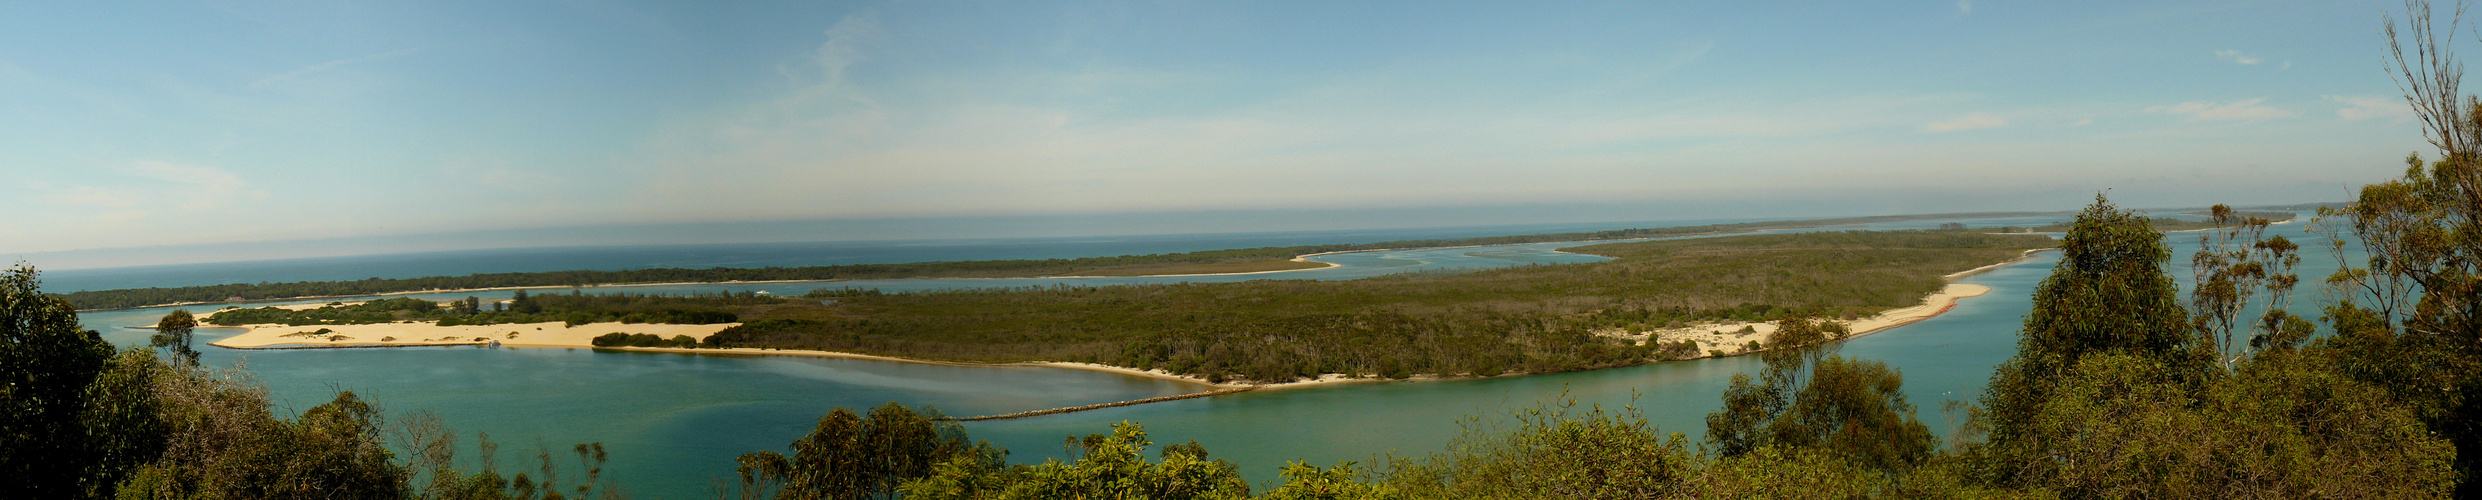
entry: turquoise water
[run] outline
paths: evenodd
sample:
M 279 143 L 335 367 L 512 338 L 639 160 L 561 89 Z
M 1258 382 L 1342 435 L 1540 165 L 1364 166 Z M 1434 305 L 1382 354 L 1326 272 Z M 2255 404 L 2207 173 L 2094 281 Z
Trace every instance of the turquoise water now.
M 557 450 L 573 442 L 602 441 L 613 456 L 609 471 L 640 498 L 704 498 L 711 480 L 731 475 L 731 457 L 750 450 L 781 450 L 829 408 L 871 406 L 891 401 L 935 405 L 955 415 L 976 415 L 1160 396 L 1197 390 L 1190 384 L 1069 369 L 955 366 L 799 357 L 758 357 L 602 352 L 588 350 L 467 348 L 241 351 L 209 348 L 204 362 L 224 367 L 242 359 L 290 412 L 323 402 L 341 388 L 369 396 L 395 411 L 432 410 L 467 435 L 483 429 L 504 443 L 504 461 L 527 454 L 538 439 Z M 1726 358 L 1564 374 L 1475 380 L 1365 383 L 1267 391 L 1026 419 L 969 423 L 972 434 L 1007 447 L 1019 462 L 1059 456 L 1062 436 L 1106 431 L 1112 421 L 1141 421 L 1159 443 L 1198 440 L 1217 457 L 1236 460 L 1255 483 L 1274 481 L 1276 468 L 1293 459 L 1324 465 L 1346 460 L 1367 462 L 1380 454 L 1419 455 L 1436 451 L 1458 432 L 1460 416 L 1499 416 L 1564 392 L 1584 404 L 1634 404 L 1664 430 L 1699 437 L 1730 376 L 1760 367 L 1754 358 Z M 2028 261 L 1961 280 L 1993 287 L 1992 294 L 1965 300 L 1944 316 L 1848 341 L 1844 354 L 1886 361 L 1904 371 L 1908 395 L 1935 429 L 1944 430 L 1941 401 L 1972 398 L 1995 366 L 2009 356 L 2033 286 L 2048 274 L 2056 253 L 2045 252 Z M 1407 271 L 1595 261 L 1600 258 L 1555 252 L 1562 244 L 1527 245 L 1330 255 L 1316 258 L 1345 267 L 1269 275 L 1204 277 L 995 280 L 898 280 L 859 282 L 591 288 L 587 291 L 678 292 L 729 289 L 794 294 L 817 288 L 865 286 L 890 290 L 1265 279 L 1347 279 Z M 123 345 L 141 342 L 148 332 L 115 327 L 152 324 L 162 309 L 88 313 L 81 318 Z M 2331 272 L 2333 259 L 2321 253 L 2307 254 L 2301 274 L 2311 282 Z M 2174 234 L 2176 275 L 2184 277 L 2195 234 Z M 2305 242 L 2298 223 L 2275 231 Z M 2296 294 L 2296 303 L 2307 306 L 2317 295 L 2308 288 Z M 222 337 L 208 329 L 203 341 Z

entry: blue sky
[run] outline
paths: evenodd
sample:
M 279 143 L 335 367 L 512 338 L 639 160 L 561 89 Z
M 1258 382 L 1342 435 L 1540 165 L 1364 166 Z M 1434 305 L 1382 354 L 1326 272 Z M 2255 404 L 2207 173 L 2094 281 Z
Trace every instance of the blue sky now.
M 1322 212 L 1439 207 L 1596 207 L 1608 220 L 2075 208 L 2103 189 L 2130 206 L 2322 202 L 2399 173 L 2405 153 L 2426 149 L 2381 64 L 2383 2 L 997 2 L 470 2 L 109 4 L 53 3 L 0 6 L 0 167 L 16 195 L 1 198 L 0 254 L 557 227 L 720 222 L 1158 214 L 1143 232 L 1217 232 L 1179 222 L 1183 213 L 1287 213 L 1311 226 Z

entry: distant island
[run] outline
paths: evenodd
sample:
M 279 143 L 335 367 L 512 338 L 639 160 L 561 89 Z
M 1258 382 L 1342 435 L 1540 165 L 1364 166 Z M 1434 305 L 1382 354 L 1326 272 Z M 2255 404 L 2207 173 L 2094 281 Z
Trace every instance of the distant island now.
M 2191 220 L 2160 217 L 2149 218 L 2150 226 L 2159 231 L 2168 233 L 2172 232 L 2195 231 L 2234 227 L 2233 223 L 2219 224 L 2212 220 Z M 2251 218 L 2264 219 L 2277 224 L 2293 222 L 2297 217 L 2296 213 L 2281 211 L 2239 211 L 2231 213 L 2236 219 L 2245 220 Z M 2006 229 L 2020 229 L 2024 232 L 2037 233 L 2061 233 L 2069 230 L 2069 224 L 2059 223 L 2029 228 L 2003 228 L 2003 232 L 2013 232 Z M 2188 212 L 2181 215 L 2204 217 L 2210 215 L 2204 212 Z
M 56 294 L 85 311 L 248 301 L 355 297 L 397 293 L 650 284 L 933 278 L 1014 278 L 1084 276 L 1147 276 L 1248 273 L 1321 268 L 1327 265 L 1300 259 L 1307 255 L 1343 252 L 1560 242 L 1599 241 L 1717 235 L 1903 221 L 2060 215 L 2066 212 L 1991 212 L 1881 216 L 1741 223 L 1508 236 L 1217 250 L 1181 253 L 1064 259 L 965 261 L 794 267 L 689 269 L 667 268 L 608 271 L 586 270 L 485 274 L 414 278 L 231 284 L 82 291 Z

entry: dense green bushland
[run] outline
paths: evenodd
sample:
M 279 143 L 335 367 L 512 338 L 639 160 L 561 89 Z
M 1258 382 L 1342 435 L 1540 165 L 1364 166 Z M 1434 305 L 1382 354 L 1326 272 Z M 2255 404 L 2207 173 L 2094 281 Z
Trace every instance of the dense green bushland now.
M 475 274 L 465 276 L 345 281 L 235 284 L 184 287 L 77 291 L 63 297 L 85 309 L 113 309 L 184 303 L 222 302 L 233 296 L 255 301 L 305 297 L 341 297 L 430 290 L 457 290 L 505 287 L 555 287 L 609 284 L 918 278 L 987 278 L 1093 274 L 1138 275 L 1160 270 L 1189 269 L 1196 265 L 1289 260 L 1300 255 L 1343 251 L 1632 239 L 1741 233 L 1754 231 L 1938 218 L 1991 217 L 2026 214 L 1994 213 L 1888 216 L 1724 224 L 1552 234 L 1218 250 L 1181 253 L 1062 259 L 935 262 L 799 267 L 680 269 L 668 268 L 613 271 L 573 271 Z
M 1944 286 L 1942 275 L 2015 258 L 2024 250 L 2048 247 L 2050 238 L 1929 231 L 1757 235 L 1590 245 L 1567 250 L 1614 257 L 1603 263 L 1529 266 L 1460 273 L 1427 273 L 1345 281 L 1269 280 L 1235 283 L 1069 287 L 893 293 L 825 291 L 838 315 L 814 319 L 752 320 L 709 337 L 711 346 L 834 350 L 928 359 L 997 362 L 1041 360 L 1095 362 L 1201 376 L 1279 382 L 1328 373 L 1396 377 L 1424 374 L 1488 376 L 1512 372 L 1558 372 L 1647 362 L 1657 352 L 1679 357 L 1683 350 L 1596 334 L 1614 329 L 1644 330 L 1678 322 L 1714 319 L 1764 320 L 1787 314 L 1866 313 L 1910 305 Z
M 591 345 L 598 347 L 654 347 L 677 348 L 695 348 L 699 346 L 699 341 L 684 335 L 677 335 L 673 338 L 667 339 L 651 334 L 637 333 L 611 333 L 591 338 Z
M 277 324 L 290 326 L 368 324 L 408 321 L 432 321 L 442 326 L 529 323 L 562 321 L 572 325 L 601 322 L 673 324 L 715 324 L 737 322 L 743 313 L 764 313 L 817 307 L 815 302 L 783 299 L 750 293 L 702 295 L 597 294 L 527 294 L 520 291 L 508 304 L 484 307 L 479 300 L 469 297 L 444 308 L 434 301 L 407 297 L 378 299 L 352 305 L 336 304 L 306 310 L 291 310 L 272 306 L 250 309 L 227 309 L 210 316 L 207 322 L 218 325 Z
M 2430 498 L 2475 495 L 2482 466 L 2482 209 L 2482 107 L 2455 87 L 2462 69 L 2446 56 L 2426 2 L 2411 1 L 2413 54 L 2395 48 L 2408 96 L 2439 156 L 2408 158 L 2404 178 L 2364 187 L 2353 206 L 2321 212 L 2331 251 L 2358 244 L 2366 253 L 2322 281 L 2324 336 L 2310 320 L 2271 306 L 2301 282 L 2291 271 L 2301 246 L 2263 235 L 2264 223 L 2244 220 L 2192 258 L 2201 276 L 2185 301 L 2165 269 L 2173 256 L 2151 221 L 2097 199 L 2066 231 L 2060 263 L 2034 293 L 2017 348 L 1975 404 L 1955 403 L 1966 423 L 1942 443 L 1923 432 L 1895 369 L 1834 354 L 1836 331 L 1807 318 L 1788 317 L 1766 347 L 1762 376 L 1735 379 L 1702 447 L 1652 426 L 1632 408 L 1580 408 L 1560 400 L 1516 414 L 1510 429 L 1476 423 L 1441 453 L 1368 466 L 1287 464 L 1283 481 L 1257 499 L 1579 498 Z M 20 267 L 0 283 L 0 466 L 0 498 L 549 498 L 614 491 L 598 483 L 599 447 L 577 446 L 588 479 L 577 489 L 554 488 L 548 451 L 542 480 L 446 470 L 455 442 L 437 427 L 413 426 L 419 466 L 401 466 L 375 444 L 376 410 L 347 393 L 290 421 L 273 417 L 252 387 L 140 349 L 115 353 L 92 331 L 80 331 L 68 302 L 38 293 L 33 271 Z M 924 412 L 890 404 L 868 414 L 835 410 L 783 454 L 756 452 L 739 460 L 743 498 L 917 498 L 1239 498 L 1252 496 L 1233 468 L 1193 444 L 1164 446 L 1159 460 L 1146 459 L 1147 434 L 1134 422 L 1076 441 L 1072 460 L 1016 465 Z M 1564 311 L 1588 319 L 1613 302 L 1570 303 L 1571 288 L 1546 289 L 1520 302 L 1523 275 L 1575 287 L 1557 276 L 1595 266 L 1554 267 L 1369 281 L 1362 293 L 1416 292 L 1419 281 L 1473 285 L 1466 298 L 1513 313 Z M 1130 287 L 989 293 L 1011 308 L 1040 311 L 1058 302 L 1098 308 L 1100 320 L 1145 316 L 1145 311 L 1105 300 L 1214 300 L 1253 307 L 1298 306 L 1239 288 Z M 1796 240 L 1780 240 L 1784 251 L 1718 262 L 1789 260 L 1813 264 L 1901 257 L 1860 246 L 1822 254 L 1799 252 Z M 934 311 L 948 294 L 844 295 L 863 318 L 912 306 Z M 1792 267 L 1707 286 L 1757 297 L 1776 286 L 1805 285 Z M 1413 315 L 1436 303 L 1365 298 L 1357 306 Z M 1673 248 L 1645 261 L 1701 262 L 1693 253 Z M 1840 305 L 1831 301 L 1781 309 L 1821 313 Z M 178 322 L 167 321 L 164 342 L 182 343 Z M 1661 266 L 1627 276 L 1661 282 Z M 1263 324 L 1262 343 L 1285 331 Z

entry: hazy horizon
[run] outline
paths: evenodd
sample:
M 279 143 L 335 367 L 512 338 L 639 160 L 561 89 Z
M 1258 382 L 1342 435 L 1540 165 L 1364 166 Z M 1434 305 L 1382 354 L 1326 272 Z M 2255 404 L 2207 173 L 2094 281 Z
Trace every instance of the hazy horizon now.
M 962 218 L 757 221 L 716 224 L 653 224 L 530 228 L 334 238 L 86 249 L 6 255 L 47 270 L 75 270 L 197 264 L 256 262 L 336 257 L 402 255 L 513 249 L 801 243 L 987 241 L 1277 233 L 1335 233 L 1436 228 L 1508 228 L 1511 236 L 1532 228 L 1564 226 L 1659 227 L 1670 224 L 1954 213 L 1960 212 L 1887 211 L 1860 213 L 1823 213 L 1778 210 L 1737 213 L 1727 210 L 1675 210 L 1672 217 L 1629 218 L 1625 215 L 1650 215 L 1648 211 L 1607 206 L 1534 206 L 1425 207 L 1350 211 L 1244 211 Z M 1967 212 L 2071 212 L 2083 206 L 2071 204 L 2045 208 L 1972 210 Z M 2204 204 L 2135 207 L 2141 211 L 2191 210 Z M 2288 206 L 2323 202 L 2263 203 Z
M 2382 1 L 2101 6 L 1938 1 L 1904 5 L 1574 3 L 1511 5 L 1259 3 L 1202 4 L 1081 1 L 970 7 L 912 2 L 678 4 L 629 2 L 300 5 L 250 2 L 124 10 L 27 5 L 0 23 L 0 106 L 17 118 L 0 127 L 0 158 L 23 195 L 0 200 L 21 221 L 0 229 L 0 256 L 42 260 L 131 248 L 116 266 L 216 260 L 177 252 L 297 241 L 333 254 L 371 251 L 316 242 L 381 241 L 412 251 L 574 244 L 849 240 L 1235 232 L 1464 225 L 2073 209 L 2105 190 L 2124 206 L 2296 203 L 2350 198 L 2349 188 L 2398 175 L 2406 152 L 2428 150 L 2380 65 Z M 819 220 L 824 235 L 732 234 L 733 227 Z M 649 235 L 590 235 L 575 228 L 643 228 Z

